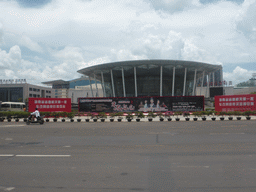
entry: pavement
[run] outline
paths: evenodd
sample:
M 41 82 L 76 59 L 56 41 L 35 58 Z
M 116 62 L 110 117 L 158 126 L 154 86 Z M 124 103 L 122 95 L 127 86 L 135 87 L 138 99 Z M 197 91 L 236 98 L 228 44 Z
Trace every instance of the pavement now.
M 162 191 L 183 192 L 256 192 L 256 143 L 255 139 L 256 133 L 256 120 L 228 121 L 208 121 L 153 122 L 133 123 L 88 123 L 84 121 L 80 123 L 56 123 L 50 122 L 42 125 L 36 124 L 27 125 L 23 122 L 0 122 L 0 191 L 25 192 L 31 191 L 42 192 L 51 191 L 55 192 L 84 191 L 93 192 L 97 191 L 108 192 L 112 191 L 125 192 L 137 191 L 154 192 Z

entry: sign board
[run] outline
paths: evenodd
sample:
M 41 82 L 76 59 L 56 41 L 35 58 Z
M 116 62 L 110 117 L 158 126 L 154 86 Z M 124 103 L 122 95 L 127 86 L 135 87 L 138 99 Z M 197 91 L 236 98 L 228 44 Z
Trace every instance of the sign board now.
M 251 111 L 256 110 L 256 94 L 248 94 L 246 95 L 231 95 L 215 96 L 215 110 L 218 111 L 222 111 L 226 112 L 231 111 L 246 111 L 250 110 Z
M 98 98 L 78 98 L 79 107 L 79 111 L 88 112 L 131 112 L 138 111 L 147 112 L 151 111 L 155 112 L 176 111 L 200 111 L 204 110 L 204 96 L 184 96 L 177 97 L 165 96 L 163 97 L 155 96 L 153 97 L 108 97 L 102 98 L 104 97 Z
M 223 87 L 210 87 L 210 97 L 215 97 L 216 96 L 223 95 Z
M 35 108 L 38 108 L 39 111 L 46 112 L 71 112 L 71 99 L 69 98 L 29 98 L 28 101 L 28 111 L 31 112 L 35 111 Z

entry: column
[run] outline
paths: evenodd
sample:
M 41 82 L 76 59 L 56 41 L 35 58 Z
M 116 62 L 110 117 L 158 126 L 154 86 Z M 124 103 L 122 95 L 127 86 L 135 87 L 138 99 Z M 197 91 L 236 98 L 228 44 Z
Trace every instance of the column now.
M 137 82 L 136 71 L 136 67 L 134 67 L 134 75 L 135 89 L 135 97 L 137 97 Z
M 125 83 L 124 74 L 124 70 L 122 66 L 122 76 L 123 90 L 123 96 L 126 97 Z
M 175 80 L 175 67 L 173 67 L 173 79 L 172 92 L 172 96 L 174 96 L 174 92 Z
M 205 97 L 209 97 L 208 93 L 209 95 L 209 88 L 210 76 L 211 75 L 207 74 L 207 88 Z
M 223 75 L 222 66 L 220 70 L 221 76 L 221 82 L 222 82 L 221 86 L 224 87 L 224 82 Z
M 102 82 L 103 96 L 106 97 L 106 93 L 104 81 L 104 77 L 103 72 L 101 72 Z
M 94 78 L 96 90 L 96 97 L 99 97 L 97 84 L 96 75 L 94 73 Z
M 160 96 L 162 96 L 162 65 L 160 68 Z
M 194 80 L 193 90 L 193 94 L 191 95 L 195 96 L 196 94 L 195 93 L 196 83 L 196 79 L 197 69 L 195 69 Z
M 203 75 L 201 85 L 200 92 L 200 96 L 202 94 L 202 90 L 204 82 L 204 77 L 205 71 L 203 71 Z
M 111 71 L 111 77 L 112 85 L 113 97 L 115 97 L 115 91 L 113 77 L 113 73 L 111 68 L 110 73 Z
M 92 87 L 90 77 L 89 75 L 89 82 L 91 90 L 91 94 L 93 98 L 94 97 Z
M 215 87 L 215 72 L 213 72 L 212 74 L 213 78 L 212 76 L 213 80 L 213 87 Z
M 183 96 L 185 96 L 186 86 L 186 80 L 187 72 L 187 68 L 185 68 L 184 81 L 183 92 Z

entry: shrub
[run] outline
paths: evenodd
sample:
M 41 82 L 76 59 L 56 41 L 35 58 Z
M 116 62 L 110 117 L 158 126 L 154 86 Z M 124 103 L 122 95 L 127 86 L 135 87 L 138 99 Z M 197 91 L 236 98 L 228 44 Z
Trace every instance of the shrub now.
M 196 111 L 191 114 L 195 116 L 195 117 L 199 117 L 200 116 L 200 112 Z
M 242 114 L 242 112 L 240 111 L 235 111 L 232 113 L 236 116 L 241 116 Z
M 109 113 L 109 115 L 113 120 L 116 115 L 116 113 Z
M 186 117 L 190 116 L 190 113 L 188 112 L 183 112 L 183 116 Z
M 101 119 L 107 118 L 107 116 L 105 112 L 101 112 L 98 114 Z
M 153 112 L 148 112 L 148 117 L 151 118 L 155 118 L 156 116 L 157 115 Z
M 117 111 L 116 116 L 118 116 L 119 120 L 120 119 L 124 118 L 121 116 L 123 116 L 123 112 L 118 112 Z
M 59 113 L 57 112 L 52 112 L 51 115 L 52 116 L 56 119 L 59 118 Z
M 164 112 L 166 113 L 164 114 L 166 118 L 171 118 L 169 117 L 173 116 L 173 112 L 169 111 L 168 112 Z
M 176 115 L 178 118 L 178 116 L 183 114 L 182 113 L 181 111 L 177 111 L 173 114 Z
M 247 111 L 243 112 L 243 115 L 249 117 L 251 115 L 252 115 L 253 112 L 251 111 Z
M 146 116 L 142 113 L 144 112 L 138 111 L 134 113 L 136 114 L 135 115 L 139 118 L 144 118 Z
M 226 115 L 226 112 L 222 111 L 218 113 L 220 114 L 219 115 L 223 116 Z
M 98 119 L 99 118 L 99 114 L 97 113 L 92 113 L 91 116 L 92 119 Z
M 69 112 L 68 114 L 67 112 L 67 116 L 69 119 L 73 119 L 74 117 L 74 113 L 73 112 Z
M 127 112 L 126 120 L 127 119 L 133 119 L 133 117 L 132 112 Z

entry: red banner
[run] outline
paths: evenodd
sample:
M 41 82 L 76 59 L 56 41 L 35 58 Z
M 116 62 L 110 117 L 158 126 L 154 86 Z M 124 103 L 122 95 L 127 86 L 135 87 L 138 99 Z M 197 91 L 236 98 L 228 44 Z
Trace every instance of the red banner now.
M 28 101 L 28 111 L 31 112 L 35 111 L 35 108 L 38 108 L 39 111 L 46 112 L 71 112 L 71 99 L 69 98 L 29 98 Z
M 226 112 L 231 111 L 248 111 L 248 110 L 252 111 L 256 110 L 256 94 L 249 94 L 245 95 L 229 95 L 219 96 L 215 96 L 215 110 L 218 111 L 222 111 Z

